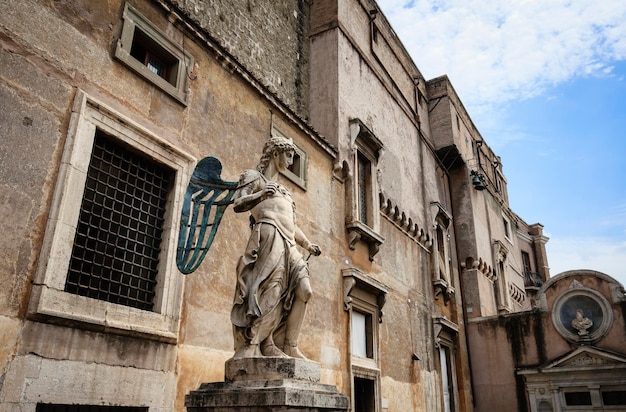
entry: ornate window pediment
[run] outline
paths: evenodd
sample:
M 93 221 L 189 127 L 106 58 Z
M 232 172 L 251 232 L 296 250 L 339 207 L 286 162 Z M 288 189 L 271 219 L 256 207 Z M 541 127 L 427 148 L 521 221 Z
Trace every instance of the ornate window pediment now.
M 440 202 L 431 202 L 431 214 L 433 217 L 433 230 L 434 232 L 432 250 L 432 281 L 435 293 L 435 299 L 439 299 L 442 295 L 446 305 L 455 291 L 452 282 L 452 277 L 450 259 L 450 236 L 449 231 L 452 220 L 451 216 L 446 210 Z
M 358 119 L 351 119 L 350 124 L 350 159 L 343 164 L 349 168 L 347 175 L 347 207 L 346 226 L 349 236 L 349 247 L 354 250 L 358 241 L 363 241 L 368 245 L 369 259 L 372 260 L 379 250 L 380 245 L 384 242 L 384 238 L 378 233 L 379 224 L 378 167 L 383 151 L 383 144 L 363 122 Z
M 351 348 L 350 355 L 350 363 L 353 376 L 352 387 L 352 396 L 353 402 L 367 402 L 374 411 L 380 410 L 381 390 L 380 374 L 378 326 L 382 321 L 383 314 L 382 310 L 389 289 L 381 283 L 354 268 L 343 269 L 344 308 L 349 314 Z

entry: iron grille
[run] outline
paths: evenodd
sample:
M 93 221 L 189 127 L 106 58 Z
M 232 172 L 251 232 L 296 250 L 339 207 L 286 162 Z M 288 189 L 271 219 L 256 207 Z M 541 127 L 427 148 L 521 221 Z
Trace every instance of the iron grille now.
M 172 170 L 149 158 L 132 150 L 122 143 L 97 130 L 89 167 L 65 288 L 67 292 L 145 310 L 152 310 L 167 196 L 174 174 Z
M 39 403 L 36 408 L 36 412 L 148 412 L 148 407 L 135 407 L 113 406 L 78 405 L 47 404 L 43 404 Z

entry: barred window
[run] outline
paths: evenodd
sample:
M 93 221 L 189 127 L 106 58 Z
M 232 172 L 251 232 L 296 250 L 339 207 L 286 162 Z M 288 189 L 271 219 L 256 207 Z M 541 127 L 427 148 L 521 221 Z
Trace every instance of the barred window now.
M 36 412 L 148 412 L 148 407 L 135 407 L 113 406 L 78 405 L 49 404 L 45 404 L 39 403 L 36 408 Z
M 131 149 L 119 141 L 97 130 L 87 174 L 87 178 L 65 288 L 67 292 L 146 310 L 152 310 L 153 304 L 167 197 L 173 181 L 174 171 Z

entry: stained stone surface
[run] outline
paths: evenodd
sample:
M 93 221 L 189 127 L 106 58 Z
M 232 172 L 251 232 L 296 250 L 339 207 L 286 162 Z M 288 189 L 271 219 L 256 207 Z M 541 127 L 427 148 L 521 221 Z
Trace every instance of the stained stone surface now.
M 308 411 L 347 411 L 349 402 L 345 395 L 337 391 L 336 386 L 319 383 L 320 375 L 320 367 L 318 363 L 302 359 L 265 357 L 261 358 L 233 359 L 226 362 L 225 373 L 225 382 L 202 384 L 199 389 L 187 395 L 185 404 L 188 412 L 215 412 Z
M 293 379 L 305 381 L 316 382 L 320 382 L 320 367 L 319 363 L 307 360 L 292 358 L 264 357 L 260 358 L 231 359 L 226 362 L 225 369 L 225 381 L 260 380 Z

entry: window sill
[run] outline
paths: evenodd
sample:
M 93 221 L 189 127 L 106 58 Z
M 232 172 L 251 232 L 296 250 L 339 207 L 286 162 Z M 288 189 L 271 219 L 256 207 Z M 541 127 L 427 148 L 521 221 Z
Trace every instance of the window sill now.
M 33 290 L 33 297 L 29 311 L 29 318 L 59 324 L 81 324 L 87 329 L 155 340 L 168 343 L 175 343 L 177 339 L 177 321 L 163 314 L 151 312 L 73 294 L 41 285 L 34 285 Z

